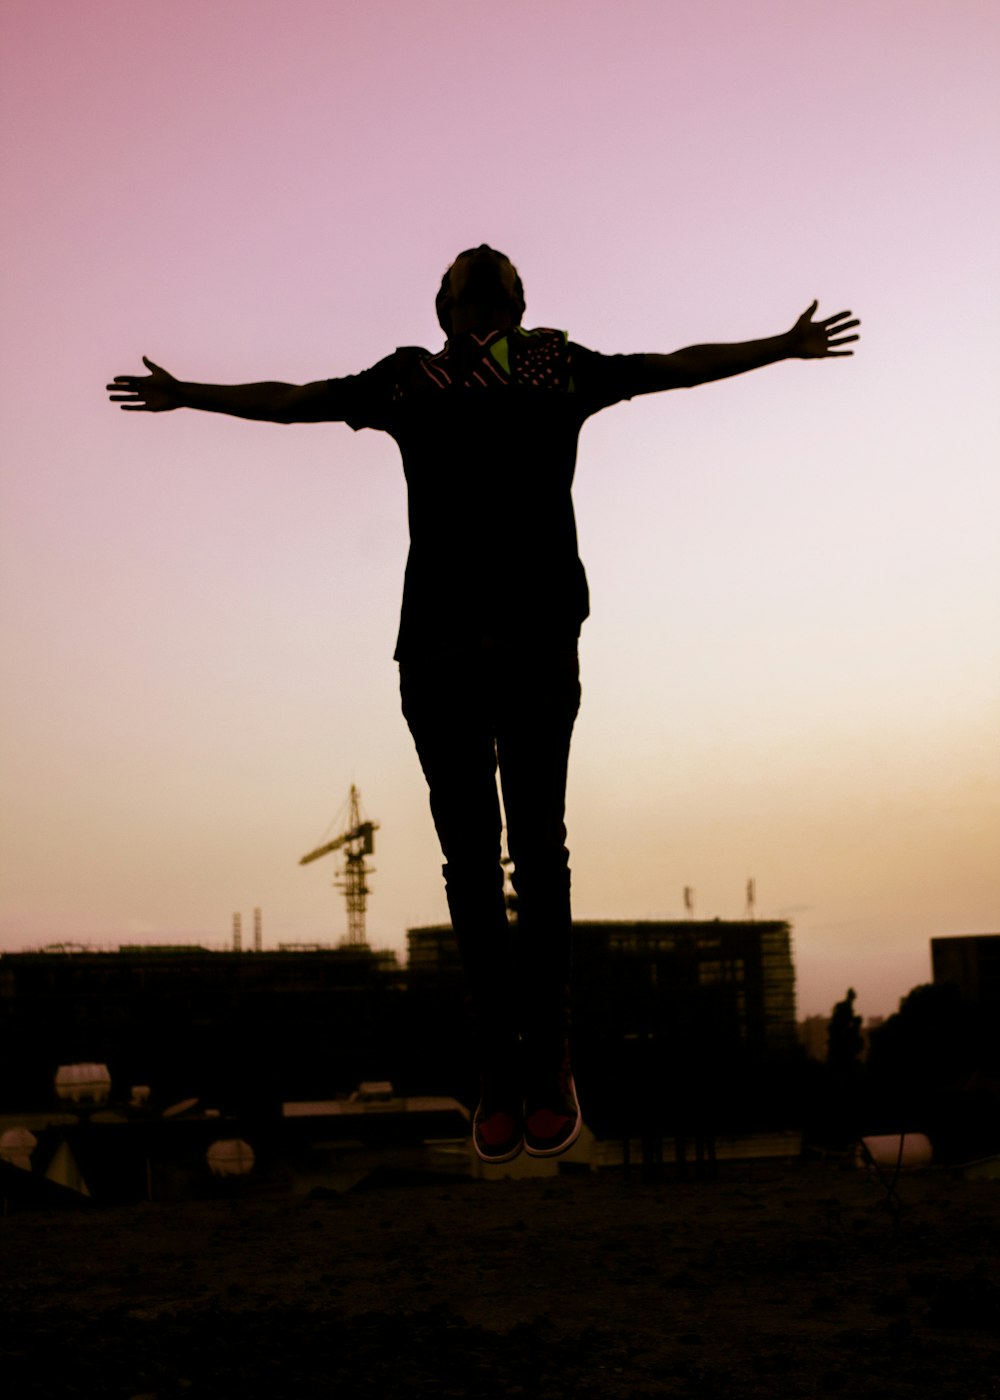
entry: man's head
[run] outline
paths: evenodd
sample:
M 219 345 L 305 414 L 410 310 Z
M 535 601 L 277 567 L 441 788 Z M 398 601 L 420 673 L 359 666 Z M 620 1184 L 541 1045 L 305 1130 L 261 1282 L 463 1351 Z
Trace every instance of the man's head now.
M 460 253 L 444 275 L 435 303 L 439 322 L 447 337 L 461 330 L 507 329 L 520 324 L 525 308 L 523 287 L 516 270 L 505 255 L 485 244 Z

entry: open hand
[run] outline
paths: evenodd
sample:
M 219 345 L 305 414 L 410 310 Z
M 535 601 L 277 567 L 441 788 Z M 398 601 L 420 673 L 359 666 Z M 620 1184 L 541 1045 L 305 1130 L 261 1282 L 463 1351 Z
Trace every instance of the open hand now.
M 860 324 L 859 319 L 845 320 L 853 314 L 849 311 L 843 311 L 823 320 L 814 321 L 812 317 L 819 303 L 814 300 L 788 333 L 791 357 L 814 358 L 853 355 L 853 350 L 835 348 L 858 340 L 860 336 L 843 334 Z
M 119 375 L 107 387 L 112 402 L 120 402 L 122 410 L 158 412 L 171 410 L 182 406 L 178 381 L 167 372 L 143 355 L 143 362 L 151 372 L 148 376 Z

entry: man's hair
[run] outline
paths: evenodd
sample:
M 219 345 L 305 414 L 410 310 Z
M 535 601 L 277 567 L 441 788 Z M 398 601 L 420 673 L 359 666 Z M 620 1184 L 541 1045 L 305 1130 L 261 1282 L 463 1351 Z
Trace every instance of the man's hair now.
M 451 336 L 450 297 L 450 276 L 452 268 L 457 261 L 476 252 L 478 248 L 472 248 L 459 253 L 444 274 L 436 299 L 436 311 L 439 324 L 447 336 Z M 525 310 L 525 300 L 522 282 L 515 267 L 514 293 L 510 303 L 513 315 L 514 323 L 519 325 Z M 510 262 L 509 258 L 498 250 L 490 248 L 490 251 Z

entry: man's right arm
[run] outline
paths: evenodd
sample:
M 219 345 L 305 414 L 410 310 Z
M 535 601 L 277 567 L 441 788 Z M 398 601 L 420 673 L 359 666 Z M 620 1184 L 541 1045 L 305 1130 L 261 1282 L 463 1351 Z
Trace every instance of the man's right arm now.
M 144 356 L 143 361 L 151 373 L 145 376 L 119 375 L 107 386 L 112 402 L 119 402 L 124 411 L 162 412 L 178 408 L 192 408 L 254 420 L 288 424 L 301 422 L 342 421 L 343 414 L 330 391 L 330 381 L 323 380 L 301 385 L 273 382 L 232 385 L 219 385 L 180 381 Z

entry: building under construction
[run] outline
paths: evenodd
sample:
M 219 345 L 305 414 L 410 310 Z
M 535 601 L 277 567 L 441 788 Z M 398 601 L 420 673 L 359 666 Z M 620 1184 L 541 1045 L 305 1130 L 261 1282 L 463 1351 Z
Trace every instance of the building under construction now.
M 796 1043 L 795 984 L 790 925 L 785 922 L 715 921 L 573 922 L 574 1000 L 578 1015 L 595 1024 L 613 1016 L 625 1033 L 639 1033 L 652 1011 L 669 1007 L 678 1013 L 682 1005 L 713 998 L 726 1006 L 730 1032 L 742 1044 L 761 1050 L 784 1050 Z M 408 930 L 408 986 L 418 994 L 438 986 L 450 996 L 461 986 L 462 975 L 456 940 L 449 924 Z
M 596 1128 L 614 1131 L 617 1111 L 630 1112 L 627 1099 L 649 1096 L 648 1085 L 655 1085 L 656 1100 L 670 1101 L 676 1113 L 696 1115 L 698 1104 L 735 1125 L 754 1117 L 782 1117 L 782 1103 L 762 1104 L 761 1085 L 773 1087 L 786 1068 L 798 1062 L 795 1010 L 795 983 L 790 926 L 785 921 L 629 921 L 575 922 L 573 926 L 573 1021 L 574 1061 L 588 1089 L 588 1112 Z M 413 1051 L 426 1081 L 437 1089 L 470 1097 L 475 1085 L 455 1082 L 456 1063 L 474 1064 L 468 1026 L 460 1018 L 463 974 L 451 926 L 439 925 L 408 930 L 408 1020 L 425 1028 Z M 455 1043 L 465 1046 L 462 1058 L 455 1055 Z
M 149 1084 L 160 1100 L 193 1095 L 216 1106 L 276 1106 L 283 1097 L 322 1097 L 353 1089 L 363 1079 L 390 1078 L 401 1053 L 396 1036 L 406 977 L 394 954 L 352 944 L 340 948 L 299 945 L 268 951 L 214 951 L 198 945 L 124 946 L 115 951 L 63 948 L 0 955 L 0 1061 L 5 1069 L 0 1086 L 0 1111 L 48 1103 L 57 1066 L 75 1062 L 106 1064 L 118 1089 Z

